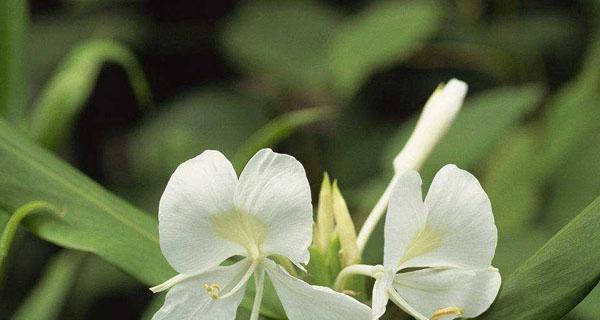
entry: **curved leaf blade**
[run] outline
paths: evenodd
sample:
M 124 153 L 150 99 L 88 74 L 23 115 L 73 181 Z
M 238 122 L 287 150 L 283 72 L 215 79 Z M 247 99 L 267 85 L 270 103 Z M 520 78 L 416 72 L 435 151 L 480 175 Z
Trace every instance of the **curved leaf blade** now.
M 543 246 L 535 255 L 530 258 L 514 272 L 504 284 L 497 300 L 488 312 L 480 318 L 484 320 L 505 319 L 525 320 L 534 319 L 560 319 L 584 299 L 589 292 L 600 282 L 600 232 L 600 196 Z
M 35 103 L 30 120 L 30 128 L 32 137 L 47 147 L 54 148 L 62 144 L 68 138 L 77 116 L 81 111 L 92 92 L 98 76 L 103 65 L 107 62 L 116 63 L 123 67 L 128 77 L 137 100 L 143 106 L 147 106 L 153 103 L 149 87 L 141 67 L 133 53 L 127 48 L 116 42 L 108 40 L 91 40 L 83 43 L 73 49 L 61 65 L 56 73 L 44 89 L 41 95 Z
M 159 246 L 157 221 L 109 192 L 93 181 L 80 173 L 45 150 L 24 138 L 8 126 L 4 121 L 0 120 L 0 207 L 12 211 L 26 203 L 37 200 L 46 201 L 66 211 L 65 217 L 59 220 L 43 216 L 29 217 L 24 224 L 37 236 L 61 246 L 95 253 L 146 284 L 155 284 L 168 278 L 174 273 L 162 255 Z

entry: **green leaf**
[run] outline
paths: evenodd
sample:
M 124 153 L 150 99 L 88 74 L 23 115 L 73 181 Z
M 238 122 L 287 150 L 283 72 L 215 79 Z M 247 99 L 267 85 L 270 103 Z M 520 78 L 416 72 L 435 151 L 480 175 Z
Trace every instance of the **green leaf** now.
M 287 113 L 276 118 L 250 136 L 239 149 L 236 154 L 234 163 L 239 167 L 244 165 L 256 152 L 262 148 L 271 146 L 286 138 L 296 130 L 305 126 L 316 122 L 328 120 L 333 118 L 334 114 L 330 108 L 326 107 L 315 107 L 313 108 L 300 110 Z
M 43 275 L 41 279 L 34 289 L 18 309 L 12 319 L 15 320 L 27 320 L 31 319 L 42 320 L 49 320 L 58 319 L 60 312 L 65 304 L 71 289 L 76 281 L 79 269 L 83 260 L 84 254 L 80 252 L 68 251 L 64 251 L 51 258 L 46 267 Z
M 525 86 L 523 87 L 506 87 L 487 91 L 467 98 L 465 104 L 447 133 L 425 163 L 421 173 L 425 182 L 430 181 L 438 170 L 447 163 L 453 163 L 462 168 L 470 169 L 491 152 L 504 135 L 539 104 L 543 94 L 542 88 L 538 86 Z M 406 142 L 416 123 L 415 118 L 407 125 L 403 126 L 391 142 L 383 162 L 385 168 L 391 170 L 392 160 Z
M 545 224 L 555 231 L 559 229 L 567 223 L 573 218 L 573 211 L 581 210 L 600 193 L 600 179 L 598 179 L 598 173 L 600 173 L 600 134 L 596 132 L 588 134 L 578 145 L 577 148 L 568 153 L 568 158 L 563 161 L 560 170 L 554 170 L 551 179 L 552 184 L 549 189 L 550 196 L 547 201 L 544 219 Z
M 505 281 L 498 298 L 489 311 L 480 318 L 481 320 L 505 319 L 525 320 L 530 319 L 543 319 L 547 320 L 560 319 L 578 304 L 600 282 L 600 235 L 598 231 L 600 227 L 600 196 L 541 248 L 535 255 L 530 258 L 522 265 Z
M 241 4 L 224 29 L 220 39 L 226 55 L 241 68 L 255 76 L 263 76 L 285 87 L 297 87 L 321 90 L 328 79 L 327 74 L 327 58 L 326 53 L 331 30 L 337 25 L 339 18 L 335 12 L 319 3 L 311 1 L 252 1 Z
M 513 234 L 523 232 L 530 229 L 543 203 L 542 185 L 543 181 L 539 167 L 539 132 L 532 128 L 522 128 L 511 132 L 503 138 L 497 149 L 489 156 L 486 165 L 486 169 L 481 177 L 482 184 L 493 205 L 496 225 L 500 234 Z
M 34 104 L 30 128 L 32 137 L 46 146 L 53 149 L 62 144 L 68 139 L 77 116 L 81 111 L 94 88 L 97 79 L 103 65 L 108 62 L 116 63 L 123 67 L 129 78 L 134 94 L 140 105 L 149 106 L 152 102 L 150 90 L 142 69 L 133 53 L 127 48 L 115 42 L 107 40 L 91 40 L 83 43 L 72 50 L 58 69 Z
M 95 253 L 148 285 L 159 283 L 172 276 L 173 272 L 162 255 L 159 246 L 157 221 L 108 192 L 102 187 L 52 155 L 42 148 L 37 146 L 9 127 L 4 121 L 0 120 L 0 207 L 10 211 L 34 200 L 46 201 L 65 211 L 65 217 L 59 220 L 40 216 L 33 216 L 25 221 L 26 226 L 37 236 L 61 246 Z
M 356 16 L 351 18 L 339 27 L 333 38 L 329 53 L 330 65 L 335 88 L 343 97 L 352 96 L 368 77 L 381 69 L 400 62 L 416 51 L 422 43 L 432 36 L 439 26 L 442 18 L 442 11 L 440 5 L 428 0 L 415 0 L 407 2 L 389 1 L 381 1 L 371 6 Z
M 569 151 L 574 148 L 578 148 L 580 143 L 600 128 L 600 110 L 597 106 L 600 102 L 600 31 L 590 43 L 592 43 L 582 70 L 575 81 L 563 87 L 552 99 L 548 104 L 545 116 L 545 122 L 547 134 L 546 143 L 546 149 L 547 157 L 546 170 L 550 173 L 556 170 L 568 156 Z
M 72 318 L 83 318 L 85 314 L 91 310 L 94 304 L 106 296 L 124 295 L 143 290 L 140 286 L 139 282 L 119 269 L 115 266 L 95 255 L 88 254 L 80 269 L 78 278 L 71 292 L 69 303 L 68 316 Z
M 16 125 L 20 125 L 26 108 L 26 103 L 28 90 L 26 60 L 26 45 L 28 36 L 27 32 L 28 26 L 28 8 L 27 1 L 17 0 L 4 0 L 0 2 L 0 114 Z

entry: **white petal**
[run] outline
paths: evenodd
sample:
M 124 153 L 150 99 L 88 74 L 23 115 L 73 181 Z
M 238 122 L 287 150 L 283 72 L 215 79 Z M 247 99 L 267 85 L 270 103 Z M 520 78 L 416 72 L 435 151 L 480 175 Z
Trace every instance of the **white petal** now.
M 235 319 L 236 313 L 239 306 L 244 295 L 245 287 L 230 297 L 223 299 L 212 299 L 204 287 L 206 285 L 219 284 L 221 292 L 228 292 L 232 287 L 236 285 L 249 267 L 251 262 L 248 258 L 229 266 L 220 266 L 213 270 L 190 278 L 184 281 L 179 283 L 169 290 L 164 304 L 158 312 L 153 316 L 153 320 L 172 319 L 191 320 L 202 319 L 231 320 Z
M 272 282 L 278 296 L 286 312 L 287 317 L 291 320 L 366 320 L 370 319 L 371 313 L 370 308 L 354 299 L 344 294 L 335 291 L 329 288 L 317 286 L 312 286 L 290 275 L 282 268 L 276 265 L 271 261 L 265 261 L 265 268 Z
M 310 188 L 303 166 L 292 156 L 275 153 L 269 149 L 263 149 L 258 152 L 248 163 L 241 174 L 234 198 L 235 205 L 239 210 L 256 216 L 261 221 L 266 224 L 266 234 L 263 241 L 262 250 L 268 254 L 279 254 L 287 257 L 295 263 L 307 263 L 309 258 L 308 248 L 312 238 L 312 209 Z
M 395 271 L 393 270 L 387 270 L 387 272 L 382 272 L 380 276 L 376 277 L 373 289 L 372 298 L 372 320 L 379 319 L 385 313 L 387 304 L 389 300 L 388 289 L 392 287 Z
M 385 239 L 384 244 L 384 265 L 389 268 L 394 268 L 398 267 L 406 253 L 413 240 L 424 227 L 427 216 L 427 209 L 423 201 L 421 187 L 422 182 L 418 172 L 410 170 L 406 172 L 399 177 L 391 194 L 386 218 L 384 235 Z
M 200 155 L 181 164 L 172 175 L 160 200 L 159 213 L 159 223 L 160 243 L 164 256 L 178 273 L 190 274 L 199 273 L 217 266 L 228 257 L 245 252 L 240 245 L 218 236 L 213 230 L 212 216 L 233 210 L 233 197 L 237 180 L 235 172 L 230 162 L 218 151 L 205 151 Z
M 416 271 L 397 274 L 394 280 L 394 287 L 396 291 L 418 314 L 412 314 L 417 318 L 429 319 L 438 309 L 458 307 L 465 312 L 461 315 L 448 316 L 442 319 L 453 319 L 459 317 L 473 318 L 479 315 L 488 309 L 496 297 L 500 288 L 501 280 L 499 272 L 493 268 L 475 270 L 471 269 L 449 268 L 429 268 Z
M 488 197 L 475 177 L 466 171 L 460 169 L 453 165 L 446 165 L 436 174 L 425 201 L 428 211 L 426 227 L 414 242 L 413 247 L 405 259 L 410 260 L 403 264 L 403 267 L 415 266 L 425 266 L 432 267 L 439 266 L 473 268 L 484 268 L 490 265 L 495 251 L 497 240 L 497 232 L 490 202 Z

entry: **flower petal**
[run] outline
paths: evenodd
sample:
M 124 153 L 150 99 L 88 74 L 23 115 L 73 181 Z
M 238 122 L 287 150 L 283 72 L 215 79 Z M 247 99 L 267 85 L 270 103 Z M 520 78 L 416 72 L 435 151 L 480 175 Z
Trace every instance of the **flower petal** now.
M 240 290 L 231 296 L 223 299 L 213 299 L 203 286 L 217 284 L 221 292 L 227 292 L 235 286 L 250 266 L 251 262 L 250 259 L 245 259 L 229 266 L 220 266 L 213 270 L 190 278 L 179 283 L 169 290 L 164 304 L 158 312 L 153 316 L 152 320 L 173 319 L 189 320 L 202 319 L 233 320 L 244 295 L 245 287 Z
M 394 287 L 397 293 L 415 310 L 421 314 L 412 314 L 416 318 L 429 319 L 437 310 L 446 309 L 450 311 L 461 311 L 464 313 L 460 314 L 450 312 L 444 319 L 453 319 L 459 316 L 469 318 L 475 317 L 487 310 L 497 296 L 502 281 L 499 272 L 495 268 L 479 269 L 441 268 L 429 268 L 416 271 L 397 274 L 394 280 Z
M 425 201 L 428 211 L 425 229 L 421 233 L 415 240 L 407 255 L 403 267 L 445 267 L 484 268 L 490 266 L 495 251 L 497 240 L 497 232 L 490 202 L 488 197 L 475 177 L 466 171 L 458 168 L 454 165 L 446 165 L 436 174 Z
M 385 313 L 387 304 L 389 300 L 388 289 L 392 287 L 393 280 L 395 272 L 394 270 L 386 270 L 377 276 L 373 287 L 371 309 L 372 307 L 372 315 L 371 319 L 379 319 Z
M 266 225 L 266 233 L 263 240 L 262 251 L 268 254 L 277 254 L 285 256 L 296 263 L 307 263 L 309 259 L 308 247 L 311 241 L 313 224 L 310 188 L 303 166 L 292 156 L 275 153 L 269 149 L 262 149 L 249 161 L 240 176 L 234 199 L 235 205 L 238 210 L 255 216 Z
M 288 319 L 293 320 L 303 320 L 307 319 L 316 320 L 366 320 L 370 319 L 371 313 L 370 308 L 354 299 L 346 295 L 325 287 L 315 286 L 310 285 L 290 275 L 281 267 L 269 260 L 265 262 L 265 268 L 272 282 L 278 296 L 286 312 Z
M 400 264 L 402 260 L 417 234 L 424 228 L 427 215 L 427 209 L 423 201 L 421 187 L 422 182 L 418 172 L 410 170 L 404 173 L 399 177 L 391 194 L 387 212 L 384 233 L 384 265 L 389 268 L 397 268 Z
M 177 168 L 171 177 L 161 198 L 159 208 L 159 228 L 161 249 L 166 258 L 176 271 L 180 273 L 189 274 L 199 273 L 217 266 L 228 257 L 244 252 L 243 247 L 221 237 L 213 231 L 211 217 L 218 214 L 233 211 L 233 197 L 237 180 L 235 172 L 231 164 L 220 152 L 208 150 L 198 156 L 183 163 Z

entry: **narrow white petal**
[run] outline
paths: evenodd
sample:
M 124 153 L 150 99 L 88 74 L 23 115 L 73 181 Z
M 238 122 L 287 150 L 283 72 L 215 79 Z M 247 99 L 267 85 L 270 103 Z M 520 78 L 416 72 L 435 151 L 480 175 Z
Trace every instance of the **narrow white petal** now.
M 446 165 L 435 176 L 425 201 L 428 211 L 426 226 L 422 233 L 414 242 L 412 251 L 403 267 L 417 266 L 444 267 L 484 268 L 490 265 L 495 251 L 497 240 L 497 232 L 490 202 L 488 197 L 475 177 L 466 171 L 458 168 L 454 165 Z
M 276 265 L 271 261 L 265 261 L 265 268 L 272 282 L 278 296 L 285 310 L 287 317 L 291 320 L 368 320 L 371 316 L 371 311 L 369 307 L 346 295 L 325 287 L 315 286 L 310 285 L 290 275 L 282 268 Z
M 403 298 L 418 314 L 412 314 L 417 318 L 429 319 L 437 310 L 448 308 L 462 310 L 463 314 L 448 315 L 442 319 L 453 319 L 459 317 L 473 318 L 479 315 L 488 309 L 498 294 L 501 282 L 500 273 L 495 269 L 479 269 L 441 268 L 429 268 L 416 271 L 397 274 L 394 280 L 394 287 L 399 296 Z
M 372 311 L 372 319 L 375 320 L 380 318 L 385 313 L 387 304 L 389 300 L 388 289 L 392 288 L 394 274 L 394 270 L 388 270 L 389 272 L 381 272 L 376 278 L 373 289 L 372 298 L 372 303 L 371 307 Z
M 312 239 L 312 230 L 313 226 L 311 197 L 309 184 L 303 167 L 296 159 L 288 155 L 275 153 L 269 149 L 263 149 L 258 152 L 248 163 L 241 174 L 234 200 L 236 208 L 245 213 L 253 215 L 266 225 L 266 232 L 262 245 L 262 250 L 268 254 L 279 254 L 287 257 L 295 263 L 308 263 L 309 254 L 307 249 Z
M 399 266 L 410 247 L 413 243 L 413 239 L 417 236 L 424 227 L 427 216 L 427 209 L 423 201 L 421 187 L 422 182 L 418 172 L 410 170 L 406 172 L 399 177 L 391 194 L 386 218 L 384 234 L 385 239 L 384 244 L 384 265 L 389 268 L 395 268 Z
M 234 242 L 224 239 L 214 232 L 211 217 L 222 213 L 231 212 L 233 208 L 233 197 L 237 180 L 235 172 L 230 162 L 218 151 L 205 151 L 200 155 L 181 164 L 172 175 L 160 200 L 159 213 L 159 223 L 160 243 L 163 253 L 168 261 L 178 273 L 191 274 L 199 273 L 217 266 L 228 257 L 245 252 L 244 248 Z
M 225 320 L 234 320 L 239 306 L 244 295 L 244 288 L 228 298 L 220 299 L 213 299 L 205 289 L 205 285 L 213 286 L 217 285 L 221 292 L 226 292 L 232 289 L 239 281 L 249 267 L 251 263 L 248 258 L 229 266 L 220 266 L 215 269 L 199 275 L 191 277 L 177 284 L 171 288 L 167 294 L 164 304 L 158 312 L 153 316 L 153 320 L 171 319 L 186 320 L 206 319 Z

